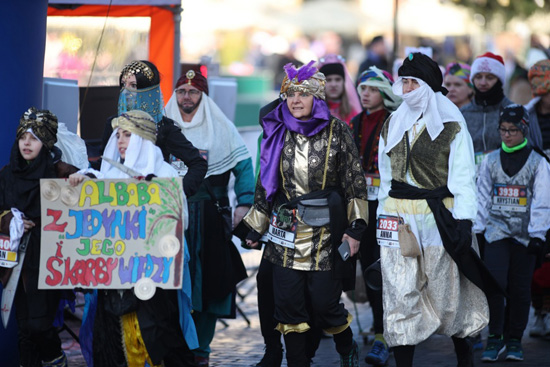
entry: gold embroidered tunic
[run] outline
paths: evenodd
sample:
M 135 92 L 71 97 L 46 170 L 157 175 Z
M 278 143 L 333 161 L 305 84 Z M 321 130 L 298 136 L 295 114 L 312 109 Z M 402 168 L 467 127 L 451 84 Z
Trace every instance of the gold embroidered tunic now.
M 329 188 L 337 188 L 344 198 L 347 206 L 347 220 L 349 224 L 358 219 L 368 220 L 367 194 L 366 183 L 350 129 L 344 122 L 333 117 L 327 127 L 312 137 L 307 137 L 298 133 L 287 131 L 279 165 L 279 189 L 289 201 L 308 193 Z M 332 246 L 329 226 L 312 227 L 304 223 L 297 212 L 297 223 L 295 249 L 285 247 L 269 242 L 263 256 L 276 265 L 303 271 L 329 271 L 332 266 Z M 273 210 L 277 205 L 266 201 L 266 192 L 258 176 L 255 196 L 255 203 L 244 219 L 247 224 L 258 233 L 263 234 L 267 231 Z
M 447 122 L 439 135 L 432 141 L 423 120 L 419 119 L 417 133 L 413 134 L 414 127 L 405 132 L 402 140 L 386 154 L 384 150 L 388 133 L 393 128 L 392 119 L 388 119 L 381 132 L 379 152 L 379 165 L 381 177 L 378 216 L 402 217 L 405 223 L 409 224 L 421 249 L 421 255 L 414 257 L 402 256 L 398 245 L 381 245 L 380 252 L 383 285 L 384 337 L 389 346 L 416 345 L 435 333 L 462 338 L 479 333 L 488 323 L 489 317 L 487 300 L 483 292 L 461 273 L 456 264 L 445 249 L 432 212 L 426 200 L 398 199 L 388 196 L 392 179 L 430 190 L 447 185 L 455 198 L 445 198 L 443 202 L 455 218 L 473 220 L 476 210 L 473 153 L 470 137 L 463 121 Z

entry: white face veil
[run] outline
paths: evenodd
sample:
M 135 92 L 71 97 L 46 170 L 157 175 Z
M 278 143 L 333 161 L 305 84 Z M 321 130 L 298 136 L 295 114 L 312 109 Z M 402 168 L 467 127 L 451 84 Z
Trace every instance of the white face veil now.
M 458 122 L 464 127 L 466 126 L 463 116 L 457 107 L 447 98 L 440 92 L 434 92 L 432 88 L 425 82 L 421 79 L 414 77 L 399 77 L 392 87 L 393 93 L 403 99 L 403 103 L 399 107 L 392 115 L 391 119 L 392 127 L 389 132 L 384 152 L 387 153 L 400 142 L 406 132 L 413 127 L 415 122 L 421 117 L 426 121 L 426 128 L 433 142 L 444 129 L 443 123 L 454 121 Z M 405 94 L 403 92 L 403 79 L 415 79 L 420 85 L 417 89 Z

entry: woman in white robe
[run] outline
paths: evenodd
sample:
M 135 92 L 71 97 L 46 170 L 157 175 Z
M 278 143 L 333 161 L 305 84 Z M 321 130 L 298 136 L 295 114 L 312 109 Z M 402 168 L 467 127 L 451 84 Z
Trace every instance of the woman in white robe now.
M 488 307 L 484 292 L 464 275 L 454 259 L 471 251 L 472 237 L 471 227 L 476 215 L 475 171 L 472 142 L 463 118 L 456 106 L 443 95 L 442 76 L 437 64 L 424 54 L 414 53 L 409 56 L 399 70 L 399 78 L 393 86 L 393 92 L 402 97 L 404 102 L 390 117 L 382 130 L 379 143 L 379 167 L 381 180 L 379 196 L 377 237 L 381 248 L 381 266 L 383 283 L 384 335 L 389 347 L 393 347 L 397 366 L 412 366 L 415 346 L 433 334 L 442 334 L 453 337 L 459 367 L 473 366 L 472 346 L 466 337 L 480 332 L 488 323 Z M 398 227 L 408 224 L 418 244 L 416 256 L 408 257 L 401 255 L 407 242 L 398 233 Z M 448 221 L 444 223 L 440 220 L 443 211 Z M 437 209 L 438 219 L 434 215 L 433 208 Z M 456 236 L 446 236 L 449 230 Z

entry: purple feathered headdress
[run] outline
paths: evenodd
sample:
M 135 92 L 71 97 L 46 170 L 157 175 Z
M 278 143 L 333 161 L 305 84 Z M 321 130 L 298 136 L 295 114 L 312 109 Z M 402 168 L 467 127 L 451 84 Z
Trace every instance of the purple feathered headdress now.
M 291 63 L 286 64 L 284 68 L 286 75 L 281 86 L 281 90 L 280 90 L 282 98 L 285 99 L 287 94 L 292 91 L 312 94 L 316 97 L 325 100 L 325 78 L 323 74 L 319 72 L 317 68 L 313 66 L 315 63 L 314 59 L 307 64 L 298 69 Z

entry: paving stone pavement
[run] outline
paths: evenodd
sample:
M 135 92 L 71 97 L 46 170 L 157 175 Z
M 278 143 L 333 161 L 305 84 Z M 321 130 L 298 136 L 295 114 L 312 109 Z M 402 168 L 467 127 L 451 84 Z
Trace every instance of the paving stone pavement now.
M 238 367 L 251 366 L 258 362 L 263 355 L 263 340 L 261 336 L 257 309 L 256 286 L 254 269 L 259 262 L 259 251 L 243 252 L 243 258 L 251 276 L 240 285 L 239 292 L 244 295 L 244 299 L 239 299 L 238 303 L 243 312 L 250 321 L 250 327 L 242 316 L 238 316 L 236 320 L 224 320 L 226 325 L 218 321 L 216 333 L 211 347 L 210 366 L 215 367 Z M 433 336 L 416 348 L 414 365 L 419 366 L 455 367 L 456 363 L 452 342 L 450 338 L 441 336 Z M 513 365 L 524 367 L 550 367 L 550 340 L 529 337 L 527 331 L 523 341 L 525 356 L 524 362 L 504 362 L 504 356 L 496 363 L 485 364 L 480 361 L 481 351 L 475 351 L 475 366 L 509 367 Z M 370 348 L 369 342 L 373 337 L 367 333 L 372 324 L 372 313 L 368 303 L 354 305 L 345 295 L 341 298 L 348 310 L 354 317 L 352 324 L 355 339 L 360 347 L 360 366 L 369 366 L 363 361 Z M 321 343 L 313 362 L 313 367 L 339 366 L 339 357 L 335 350 L 333 340 L 329 338 L 324 338 Z M 81 354 L 79 346 L 67 332 L 62 332 L 63 345 L 68 356 L 70 367 L 82 367 L 86 366 Z M 78 332 L 78 320 L 70 319 L 67 323 L 74 331 Z M 387 366 L 394 367 L 396 363 L 391 355 Z M 487 329 L 481 334 L 485 340 L 487 334 Z M 284 360 L 282 366 L 286 367 Z M 530 322 L 534 321 L 532 316 Z

